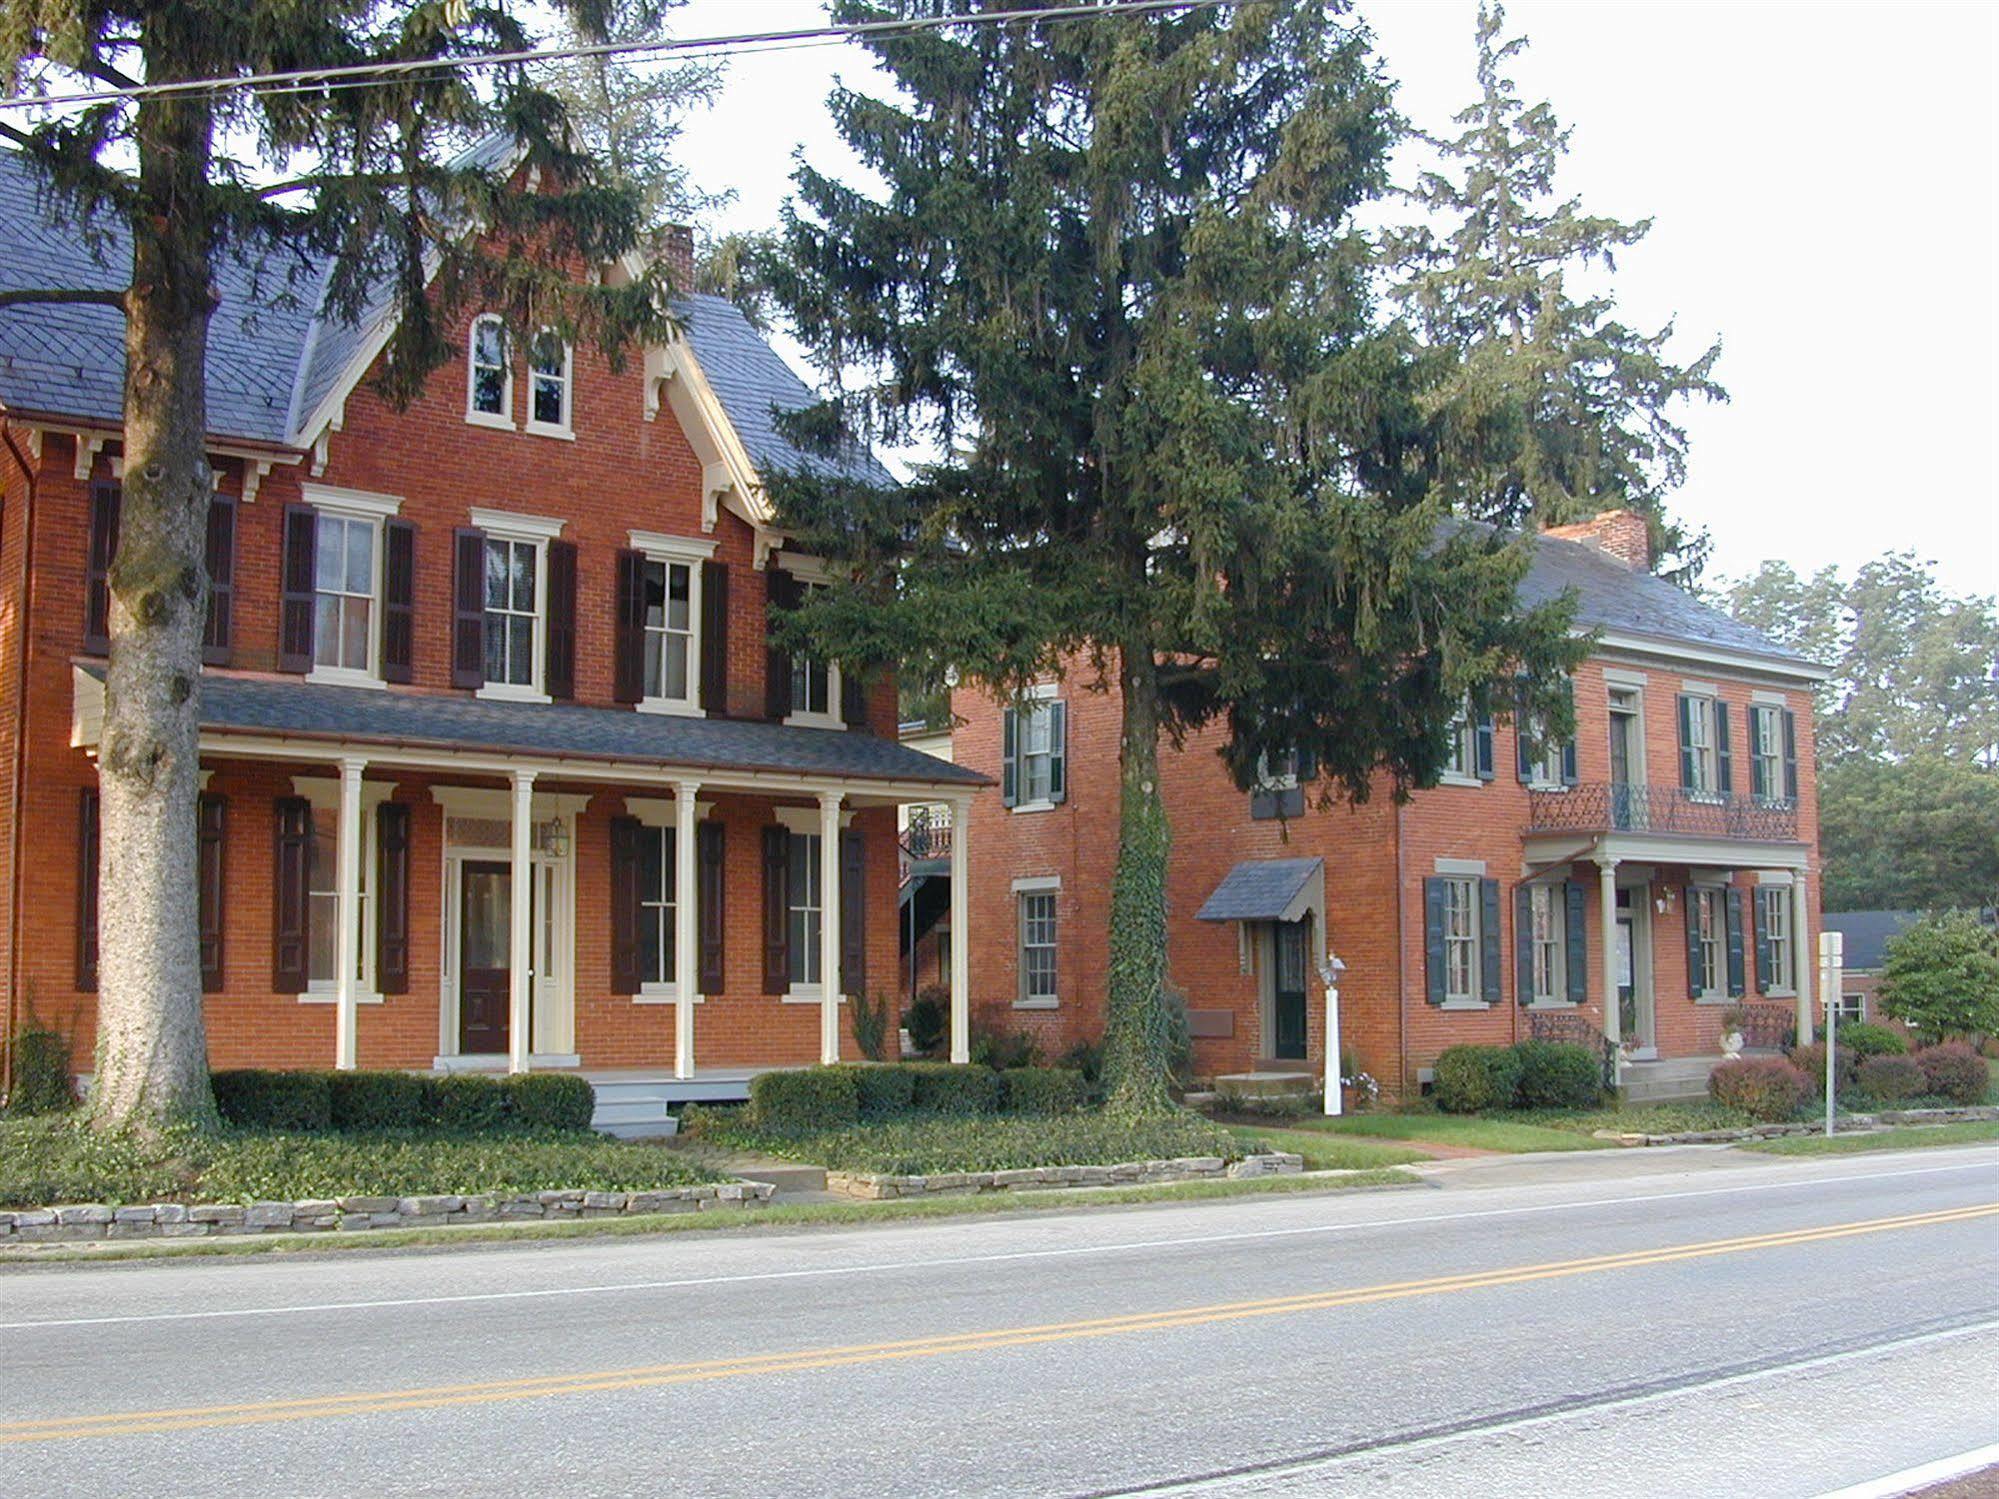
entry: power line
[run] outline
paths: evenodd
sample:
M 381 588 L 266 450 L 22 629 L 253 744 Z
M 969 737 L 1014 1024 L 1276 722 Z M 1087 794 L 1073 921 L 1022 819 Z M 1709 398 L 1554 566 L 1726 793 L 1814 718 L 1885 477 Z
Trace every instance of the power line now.
M 647 42 L 610 42 L 453 57 L 411 59 L 133 85 L 59 95 L 16 95 L 0 98 L 0 109 L 43 108 L 70 105 L 94 105 L 151 98 L 242 92 L 270 94 L 308 92 L 331 87 L 381 86 L 398 77 L 456 69 L 479 70 L 586 58 L 660 56 L 684 53 L 711 56 L 759 48 L 779 50 L 778 44 L 838 43 L 883 36 L 913 35 L 941 29 L 1179 10 L 1189 11 L 1252 3 L 1256 0 L 1088 0 L 1062 6 L 860 23 Z

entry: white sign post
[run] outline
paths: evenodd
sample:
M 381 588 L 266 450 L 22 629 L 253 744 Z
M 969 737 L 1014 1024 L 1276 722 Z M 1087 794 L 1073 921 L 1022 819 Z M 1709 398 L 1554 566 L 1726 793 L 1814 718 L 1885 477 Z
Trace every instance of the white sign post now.
M 1825 1009 L 1824 1038 L 1826 1053 L 1824 1134 L 1830 1139 L 1835 1129 L 1836 1041 L 1838 1006 L 1843 980 L 1843 933 L 1824 930 L 1820 936 L 1820 989 Z
M 1328 952 L 1321 974 L 1326 987 L 1324 1106 L 1325 1116 L 1339 1116 L 1343 1112 L 1338 981 L 1347 966 L 1336 956 Z

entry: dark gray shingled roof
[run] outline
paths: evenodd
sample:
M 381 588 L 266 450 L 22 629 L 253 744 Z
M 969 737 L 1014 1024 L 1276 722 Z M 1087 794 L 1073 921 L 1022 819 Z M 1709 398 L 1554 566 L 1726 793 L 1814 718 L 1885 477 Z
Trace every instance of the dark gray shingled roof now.
M 1867 911 L 1827 912 L 1822 913 L 1823 929 L 1843 934 L 1842 965 L 1847 971 L 1869 971 L 1880 969 L 1888 941 L 1921 918 L 1923 912 L 1912 910 L 1871 910 Z
M 1307 882 L 1322 868 L 1323 860 L 1317 857 L 1251 860 L 1238 863 L 1214 890 L 1197 914 L 1197 919 L 1219 922 L 1283 919 Z
M 493 702 L 468 698 L 211 674 L 202 679 L 202 728 L 226 732 L 294 735 L 316 739 L 605 760 L 655 762 L 661 765 L 975 787 L 990 783 L 988 777 L 868 733 L 802 728 L 766 722 L 685 717 L 611 708 Z

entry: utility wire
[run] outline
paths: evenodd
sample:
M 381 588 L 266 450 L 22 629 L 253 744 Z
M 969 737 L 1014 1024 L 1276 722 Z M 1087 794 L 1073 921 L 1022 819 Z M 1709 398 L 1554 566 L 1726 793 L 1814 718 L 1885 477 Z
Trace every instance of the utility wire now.
M 270 94 L 307 92 L 330 87 L 383 86 L 396 77 L 455 69 L 476 70 L 585 58 L 659 56 L 690 52 L 713 56 L 781 44 L 836 43 L 970 26 L 1207 9 L 1253 3 L 1257 0 L 1102 0 L 1092 3 L 780 30 L 647 42 L 609 42 L 452 57 L 421 58 L 133 85 L 57 95 L 13 95 L 0 98 L 0 110 L 102 104 L 151 98 L 214 95 L 242 92 Z

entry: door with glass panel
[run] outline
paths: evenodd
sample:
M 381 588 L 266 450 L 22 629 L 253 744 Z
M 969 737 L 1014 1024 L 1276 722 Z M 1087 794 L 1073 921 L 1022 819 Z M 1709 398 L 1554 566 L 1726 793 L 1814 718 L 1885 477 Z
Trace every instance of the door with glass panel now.
M 495 1055 L 509 1050 L 511 919 L 511 867 L 505 862 L 468 861 L 461 865 L 459 912 L 459 1053 Z
M 1273 979 L 1273 1055 L 1280 1060 L 1304 1060 L 1307 1055 L 1307 983 L 1306 938 L 1308 921 L 1275 924 L 1275 961 Z

